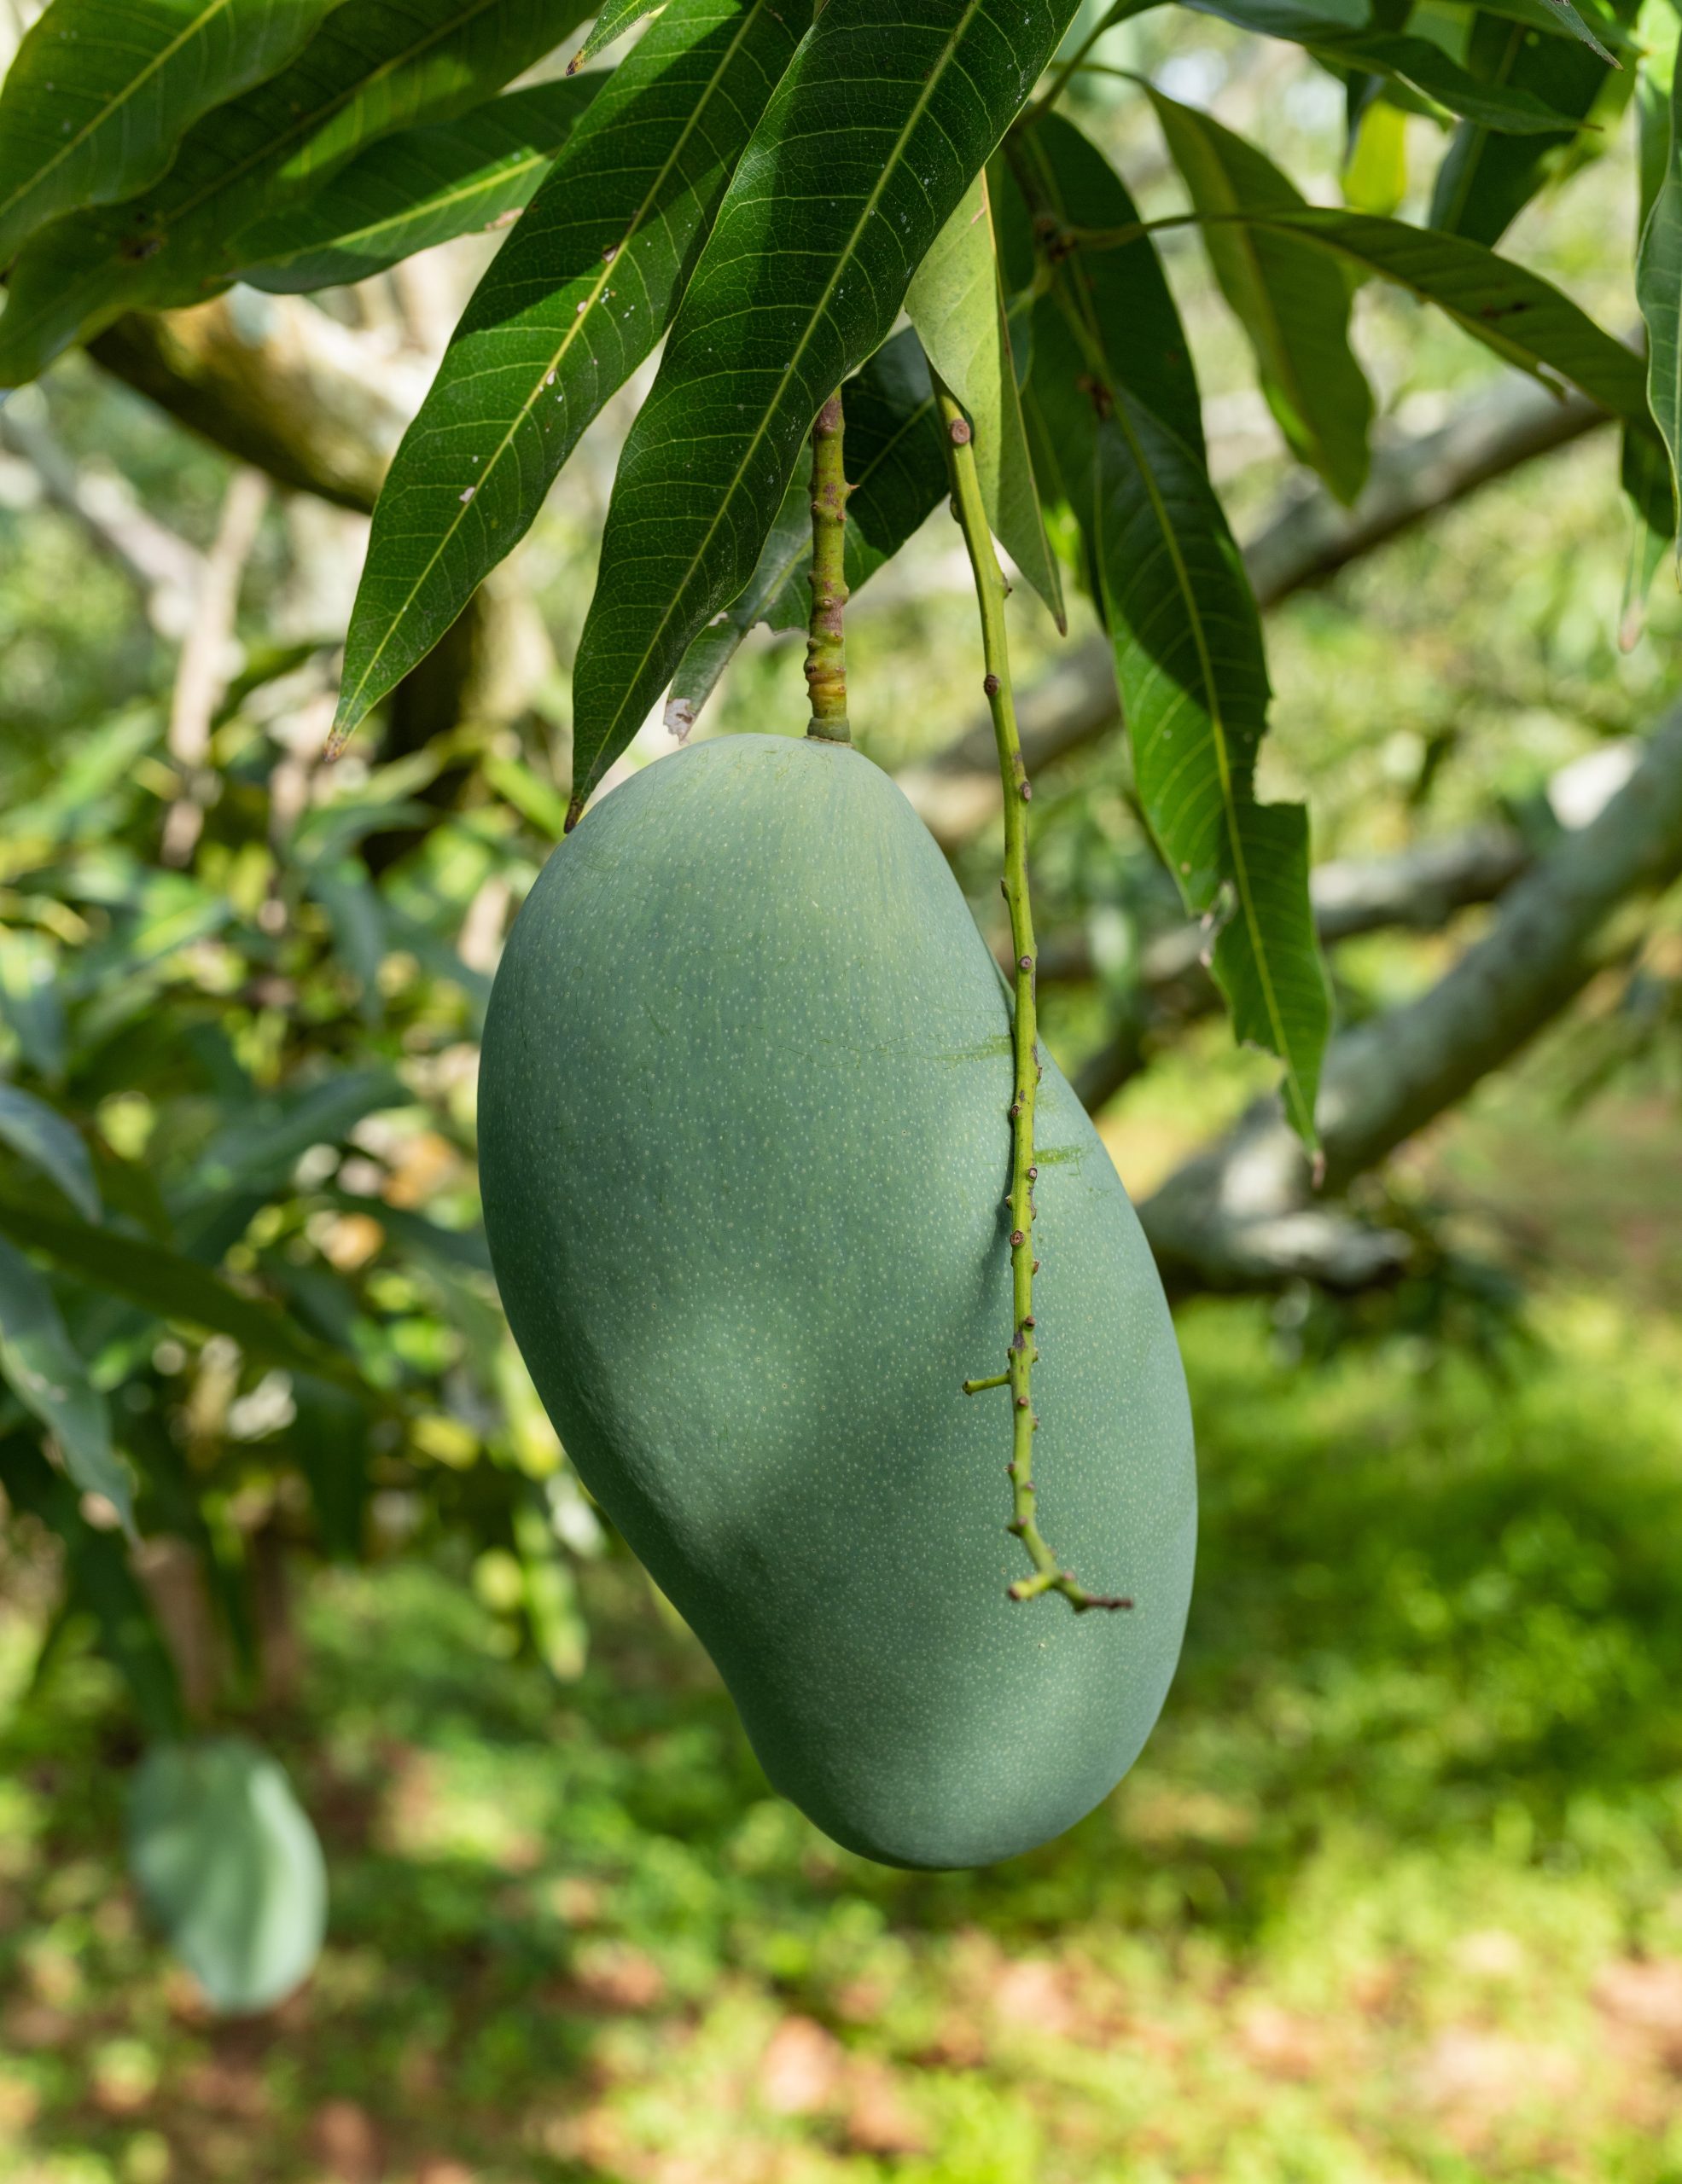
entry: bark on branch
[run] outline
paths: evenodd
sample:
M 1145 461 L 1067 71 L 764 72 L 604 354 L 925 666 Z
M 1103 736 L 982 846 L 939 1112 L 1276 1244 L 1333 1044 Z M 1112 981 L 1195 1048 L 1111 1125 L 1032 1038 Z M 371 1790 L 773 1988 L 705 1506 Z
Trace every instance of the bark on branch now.
M 1682 873 L 1682 710 L 1656 732 L 1627 782 L 1591 823 L 1566 836 L 1504 896 L 1487 933 L 1420 998 L 1335 1039 L 1328 1056 L 1318 1111 L 1325 1158 L 1324 1191 L 1338 1192 L 1516 1054 L 1578 995 L 1603 959 L 1601 944 L 1609 920 L 1630 898 L 1669 886 Z M 1365 1226 L 1315 1193 L 1307 1159 L 1276 1101 L 1260 1102 L 1222 1139 L 1188 1161 L 1139 1210 L 1170 1292 L 1265 1289 L 1301 1276 L 1338 1288 L 1357 1288 L 1398 1272 L 1409 1255 L 1406 1239 Z

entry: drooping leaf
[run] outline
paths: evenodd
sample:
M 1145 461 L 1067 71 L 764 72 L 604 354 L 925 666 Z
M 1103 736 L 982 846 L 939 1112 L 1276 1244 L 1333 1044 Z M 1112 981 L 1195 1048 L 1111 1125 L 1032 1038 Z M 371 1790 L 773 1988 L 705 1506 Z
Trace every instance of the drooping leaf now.
M 748 582 L 819 405 L 889 333 L 913 271 L 1035 83 L 1074 9 L 1068 0 L 828 0 L 750 141 L 678 311 L 654 388 L 624 448 L 605 530 L 601 572 L 574 668 L 574 810 L 636 731 L 699 630 Z
M 294 59 L 334 0 L 54 0 L 25 35 L 0 86 L 0 265 L 8 264 L 32 231 L 72 207 L 115 202 L 150 184 L 167 169 L 178 139 L 207 110 L 259 83 Z
M 569 73 L 576 72 L 656 9 L 661 0 L 610 0 L 599 10 L 583 44 L 569 65 Z
M 1682 464 L 1682 67 L 1674 72 L 1671 90 L 1669 142 L 1661 182 L 1640 237 L 1636 270 L 1637 297 L 1648 334 L 1647 395 L 1669 457 L 1672 486 L 1682 504 L 1679 466 Z
M 963 406 L 974 427 L 976 466 L 984 508 L 992 532 L 1064 630 L 1066 626 L 1060 580 L 1045 533 L 1038 486 L 1023 421 L 1018 379 L 1004 305 L 986 172 L 975 178 L 911 280 L 905 305 L 928 360 Z
M 1432 40 L 1423 36 L 1371 26 L 1364 15 L 1334 20 L 1330 6 L 1302 7 L 1292 0 L 1187 0 L 1187 4 L 1260 33 L 1301 44 L 1336 72 L 1381 74 L 1415 90 L 1436 107 L 1493 129 L 1518 133 L 1544 132 L 1569 125 L 1571 117 L 1557 113 L 1544 98 L 1522 87 L 1481 82 Z
M 86 1145 L 73 1126 L 46 1103 L 14 1085 L 0 1083 L 0 1137 L 49 1178 L 86 1219 L 96 1223 L 102 1217 L 101 1201 Z
M 1468 121 L 1460 123 L 1437 171 L 1431 200 L 1430 224 L 1493 246 L 1522 207 L 1558 171 L 1579 141 L 1580 131 L 1564 130 L 1545 136 L 1515 137 Z M 1474 25 L 1470 59 L 1475 71 L 1486 79 L 1534 91 L 1558 112 L 1581 124 L 1603 106 L 1614 84 L 1626 98 L 1633 82 L 1632 73 L 1610 74 L 1597 43 L 1583 44 L 1539 36 L 1522 24 L 1480 14 Z
M 660 338 L 748 135 L 794 49 L 799 11 L 779 0 L 674 0 L 599 95 L 469 305 L 422 409 L 404 437 L 382 491 L 349 633 L 337 730 L 342 736 L 439 640 L 486 574 L 522 537 L 586 425 Z
M 946 456 L 926 359 L 915 331 L 908 327 L 892 337 L 843 386 L 846 467 L 852 485 L 845 535 L 846 579 L 852 595 L 919 529 L 948 487 Z M 685 735 L 750 630 L 760 620 L 777 631 L 802 628 L 807 619 L 812 537 L 809 464 L 799 463 L 747 588 L 694 639 L 673 677 L 666 717 L 672 732 Z
M 67 1055 L 67 1026 L 52 947 L 40 935 L 19 929 L 0 928 L 0 1019 L 9 1026 L 26 1060 L 41 1074 L 52 1079 L 62 1074 Z
M 164 1320 L 231 1336 L 252 1358 L 293 1371 L 311 1373 L 359 1391 L 364 1385 L 355 1368 L 341 1356 L 310 1337 L 272 1306 L 240 1293 L 201 1263 L 159 1244 L 117 1229 L 44 1211 L 39 1206 L 0 1194 L 0 1234 L 38 1251 L 59 1270 L 97 1290 L 127 1299 Z
M 1342 268 L 1285 232 L 1213 218 L 1202 230 L 1220 288 L 1251 341 L 1265 396 L 1290 446 L 1347 505 L 1355 500 L 1366 479 L 1372 404 L 1367 381 L 1349 346 L 1350 284 Z M 1205 114 L 1175 102 L 1151 86 L 1149 95 L 1171 152 L 1200 214 L 1302 209 L 1306 200 L 1261 152 Z
M 531 199 L 602 78 L 567 78 L 488 101 L 454 120 L 399 132 L 371 146 L 301 206 L 258 222 L 241 236 L 242 279 L 271 292 L 301 292 L 359 281 L 411 255 L 463 234 L 509 225 Z
M 317 1960 L 324 1935 L 327 1902 L 326 1869 L 318 1840 L 280 1763 L 242 1737 L 154 1747 L 136 1774 L 129 1804 L 129 1856 L 131 1872 L 147 1908 L 216 2011 L 246 2014 L 271 2007 L 301 1984 Z
M 286 1088 L 259 1099 L 247 1111 L 235 1112 L 205 1149 L 192 1177 L 191 1193 L 214 1198 L 242 1188 L 270 1188 L 283 1180 L 300 1155 L 315 1144 L 337 1144 L 355 1124 L 378 1110 L 411 1104 L 412 1095 L 390 1069 L 375 1065 L 336 1072 L 309 1085 Z
M 108 1411 L 104 1396 L 90 1383 L 86 1365 L 72 1344 L 50 1288 L 26 1257 L 0 1239 L 0 1374 L 22 1403 L 55 1437 L 71 1478 L 80 1490 L 102 1495 L 117 1509 L 126 1529 L 133 1530 L 132 1500 L 128 1477 L 113 1448 Z
M 289 68 L 205 116 L 183 140 L 174 163 L 155 187 L 117 206 L 79 211 L 37 234 L 15 265 L 0 331 L 0 385 L 15 385 L 33 376 L 70 341 L 88 336 L 125 310 L 198 301 L 229 285 L 239 272 L 241 233 L 284 205 L 307 199 L 367 145 L 396 131 L 466 112 L 549 49 L 585 12 L 584 0 L 344 0 Z
M 1014 131 L 1008 146 L 1011 166 L 1034 219 L 1049 224 L 1046 232 L 1091 323 L 1103 328 L 1110 364 L 1138 397 L 1202 460 L 1204 453 L 1202 401 L 1189 343 L 1150 236 L 1141 230 L 1138 211 L 1119 177 L 1096 147 L 1065 117 L 1055 113 L 1035 117 L 1032 127 Z M 1085 248 L 1064 257 L 1063 236 L 1076 210 L 1080 229 L 1126 238 L 1103 248 Z
M 1270 696 L 1258 613 L 1240 558 L 1200 456 L 1145 404 L 1138 386 L 1163 383 L 1153 345 L 1142 343 L 1128 288 L 1103 251 L 1077 242 L 1096 209 L 1079 193 L 1092 170 L 1085 152 L 1036 125 L 1015 152 L 1015 166 L 1048 247 L 1049 291 L 1036 308 L 1031 405 L 1036 427 L 1056 458 L 1062 488 L 1080 525 L 1096 602 L 1110 638 L 1144 815 L 1189 908 L 1216 921 L 1212 968 L 1231 1005 L 1236 1032 L 1281 1058 L 1287 1109 L 1305 1141 L 1314 1143 L 1314 1102 L 1330 1016 L 1307 890 L 1307 819 L 1301 806 L 1258 804 L 1253 779 Z M 1137 235 L 1115 253 L 1138 276 L 1140 296 L 1161 314 L 1160 270 Z M 1110 179 L 1096 201 L 1113 208 L 1120 185 Z
M 1643 361 L 1545 280 L 1467 238 L 1351 211 L 1310 206 L 1298 211 L 1245 212 L 1226 217 L 1301 238 L 1365 273 L 1375 274 L 1433 304 L 1498 356 L 1551 385 L 1573 384 L 1611 414 L 1648 427 Z

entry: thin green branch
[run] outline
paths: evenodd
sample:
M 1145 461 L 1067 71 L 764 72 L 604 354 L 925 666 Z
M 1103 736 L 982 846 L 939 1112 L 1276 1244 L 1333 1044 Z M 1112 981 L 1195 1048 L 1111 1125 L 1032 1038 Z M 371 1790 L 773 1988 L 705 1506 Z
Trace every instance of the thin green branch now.
M 849 595 L 845 578 L 845 521 L 848 488 L 844 472 L 844 423 L 841 396 L 838 391 L 824 404 L 812 428 L 812 599 L 806 667 L 812 710 L 808 735 L 841 743 L 850 743 L 843 638 L 843 612 Z
M 1115 4 L 1109 9 L 1070 58 L 1059 67 L 1048 89 L 1034 107 L 1033 116 L 1049 110 L 1061 96 L 1076 73 L 1095 67 L 1086 58 L 1105 35 L 1121 22 L 1159 3 L 1159 0 L 1115 0 Z
M 1027 875 L 1026 808 L 1031 797 L 1014 705 L 1004 618 L 1005 585 L 983 508 L 970 421 L 938 375 L 934 382 L 953 490 L 953 504 L 972 565 L 981 624 L 986 692 L 992 717 L 1004 794 L 1005 864 L 1004 887 L 1010 919 L 1014 972 L 1012 1141 L 1010 1243 L 1013 1290 L 1012 1333 L 1004 1374 L 963 1383 L 965 1393 L 1007 1385 L 1011 1393 L 1013 1515 L 1006 1529 L 1022 1541 L 1033 1571 L 1008 1587 L 1009 1598 L 1021 1602 L 1055 1590 L 1077 1610 L 1128 1608 L 1131 1600 L 1089 1593 L 1056 1560 L 1037 1524 L 1032 1440 L 1039 1427 L 1032 1403 L 1032 1368 L 1039 1356 L 1033 1302 L 1035 1159 L 1034 1115 L 1041 1071 L 1037 1045 L 1036 956 Z

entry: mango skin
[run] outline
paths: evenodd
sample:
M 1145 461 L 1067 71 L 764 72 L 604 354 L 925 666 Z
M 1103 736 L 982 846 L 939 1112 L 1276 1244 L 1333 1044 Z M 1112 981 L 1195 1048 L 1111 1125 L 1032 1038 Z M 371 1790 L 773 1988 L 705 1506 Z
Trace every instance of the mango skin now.
M 487 1235 L 511 1327 L 573 1465 L 719 1665 L 770 1780 L 841 1845 L 890 1865 L 937 1868 L 987 1865 L 1052 1838 L 1099 1803 L 1134 1761 L 1160 1711 L 1179 1657 L 1192 1580 L 1196 1509 L 1190 1410 L 1167 1307 L 1136 1215 L 1090 1121 L 1048 1056 L 1039 1097 L 1035 1465 L 1045 1536 L 1089 1589 L 1132 1595 L 1132 1612 L 1074 1614 L 1061 1598 L 1010 1603 L 1004 1588 L 1029 1567 L 1008 1520 L 1009 1392 L 961 1393 L 963 1380 L 1001 1369 L 1010 1327 L 1008 1226 L 1010 1023 L 999 978 L 942 855 L 896 785 L 855 750 L 813 741 L 747 734 L 664 757 L 602 799 L 553 855 L 517 920 L 492 991 L 481 1056 L 480 1144 Z

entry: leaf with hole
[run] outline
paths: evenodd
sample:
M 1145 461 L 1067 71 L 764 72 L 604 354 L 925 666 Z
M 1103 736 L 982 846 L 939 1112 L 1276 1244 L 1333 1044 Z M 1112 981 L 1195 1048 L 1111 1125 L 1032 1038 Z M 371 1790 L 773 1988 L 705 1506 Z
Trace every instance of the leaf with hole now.
M 602 90 L 469 305 L 422 408 L 405 435 L 382 491 L 349 632 L 336 732 L 343 736 L 439 638 L 486 575 L 523 536 L 587 424 L 660 339 L 748 136 L 794 49 L 796 10 L 765 0 L 674 0 Z
M 889 334 L 913 273 L 1005 128 L 1027 100 L 1074 12 L 1073 0 L 828 0 L 750 140 L 684 298 L 653 390 L 623 449 L 604 534 L 600 576 L 574 667 L 574 809 L 579 808 L 661 696 L 695 635 L 748 584 L 821 404 Z

